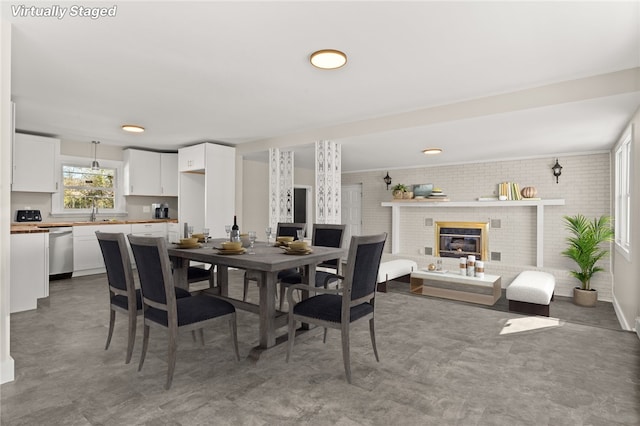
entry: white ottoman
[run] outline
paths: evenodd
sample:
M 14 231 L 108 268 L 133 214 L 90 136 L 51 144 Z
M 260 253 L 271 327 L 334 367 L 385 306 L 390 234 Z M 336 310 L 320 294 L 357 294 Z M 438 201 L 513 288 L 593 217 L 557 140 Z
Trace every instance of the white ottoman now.
M 409 282 L 411 272 L 417 271 L 417 263 L 414 261 L 403 259 L 398 259 L 380 263 L 378 274 L 378 291 L 387 292 L 387 285 L 389 280 L 397 280 L 405 282 Z
M 518 275 L 506 289 L 506 297 L 509 302 L 509 310 L 523 313 L 546 316 L 549 316 L 549 305 L 553 297 L 555 286 L 555 277 L 549 273 L 537 271 L 523 271 Z

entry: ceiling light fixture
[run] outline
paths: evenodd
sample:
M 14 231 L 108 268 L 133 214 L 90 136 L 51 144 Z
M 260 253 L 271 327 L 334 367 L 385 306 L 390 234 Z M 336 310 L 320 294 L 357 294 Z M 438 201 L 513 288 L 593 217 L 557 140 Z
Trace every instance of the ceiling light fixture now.
M 332 49 L 323 49 L 315 52 L 311 54 L 310 59 L 311 64 L 316 67 L 322 69 L 336 69 L 341 67 L 345 65 L 347 61 L 346 54 L 340 51 Z
M 99 141 L 92 141 L 92 144 L 94 144 L 94 159 L 92 163 L 91 169 L 93 170 L 97 170 L 100 169 L 100 166 L 97 160 L 97 145 L 101 142 Z
M 442 153 L 442 149 L 438 148 L 428 148 L 424 150 L 423 149 L 423 154 L 428 155 L 436 155 Z
M 126 124 L 121 126 L 122 130 L 133 133 L 141 133 L 145 131 L 145 128 L 138 125 Z

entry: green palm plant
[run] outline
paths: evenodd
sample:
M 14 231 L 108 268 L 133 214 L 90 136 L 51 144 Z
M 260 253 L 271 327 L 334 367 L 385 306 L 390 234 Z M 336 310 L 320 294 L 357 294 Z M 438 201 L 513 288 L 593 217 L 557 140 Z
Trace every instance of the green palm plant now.
M 602 243 L 613 241 L 614 232 L 611 226 L 611 218 L 605 215 L 591 220 L 580 214 L 573 216 L 564 216 L 565 225 L 572 235 L 567 238 L 568 247 L 562 254 L 576 262 L 579 269 L 570 271 L 573 276 L 580 281 L 582 290 L 590 290 L 590 281 L 594 274 L 605 269 L 596 265 L 601 259 L 608 255 L 608 249 L 601 247 Z

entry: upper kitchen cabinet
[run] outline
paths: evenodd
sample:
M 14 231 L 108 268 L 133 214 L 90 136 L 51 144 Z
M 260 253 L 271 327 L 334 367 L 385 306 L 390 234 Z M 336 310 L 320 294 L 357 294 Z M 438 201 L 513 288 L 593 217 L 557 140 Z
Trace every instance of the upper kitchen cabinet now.
M 186 222 L 194 227 L 194 232 L 202 232 L 203 227 L 209 228 L 211 237 L 224 237 L 226 234 L 224 226 L 232 221 L 235 211 L 235 148 L 211 143 L 204 143 L 198 145 L 179 149 L 179 162 L 181 172 L 179 178 L 179 219 L 181 226 Z
M 56 165 L 60 152 L 60 140 L 52 138 L 16 133 L 14 139 L 13 150 L 12 191 L 38 192 L 53 193 L 58 191 L 59 181 L 59 174 L 56 169 Z
M 181 148 L 179 150 L 179 172 L 205 172 L 205 156 L 206 146 L 211 144 L 204 143 L 197 145 Z
M 162 196 L 178 196 L 178 154 L 172 153 L 163 153 L 133 149 L 126 149 L 123 151 L 124 165 L 124 179 L 125 195 Z
M 162 194 L 164 196 L 178 196 L 179 189 L 178 180 L 179 173 L 178 170 L 178 153 L 161 153 L 161 173 L 160 177 Z

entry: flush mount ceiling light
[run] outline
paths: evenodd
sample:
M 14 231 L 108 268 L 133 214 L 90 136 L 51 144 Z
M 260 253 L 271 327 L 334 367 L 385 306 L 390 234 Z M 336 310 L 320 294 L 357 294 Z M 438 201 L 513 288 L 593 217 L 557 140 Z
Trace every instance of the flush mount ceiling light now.
M 442 149 L 438 148 L 428 148 L 422 151 L 422 153 L 426 155 L 436 155 L 442 153 Z
M 138 125 L 126 124 L 121 126 L 122 130 L 133 133 L 141 133 L 145 131 L 145 128 Z
M 310 59 L 311 64 L 316 67 L 322 69 L 336 69 L 341 67 L 345 65 L 347 61 L 346 54 L 340 51 L 332 49 L 322 49 L 324 50 L 319 50 L 311 54 Z

